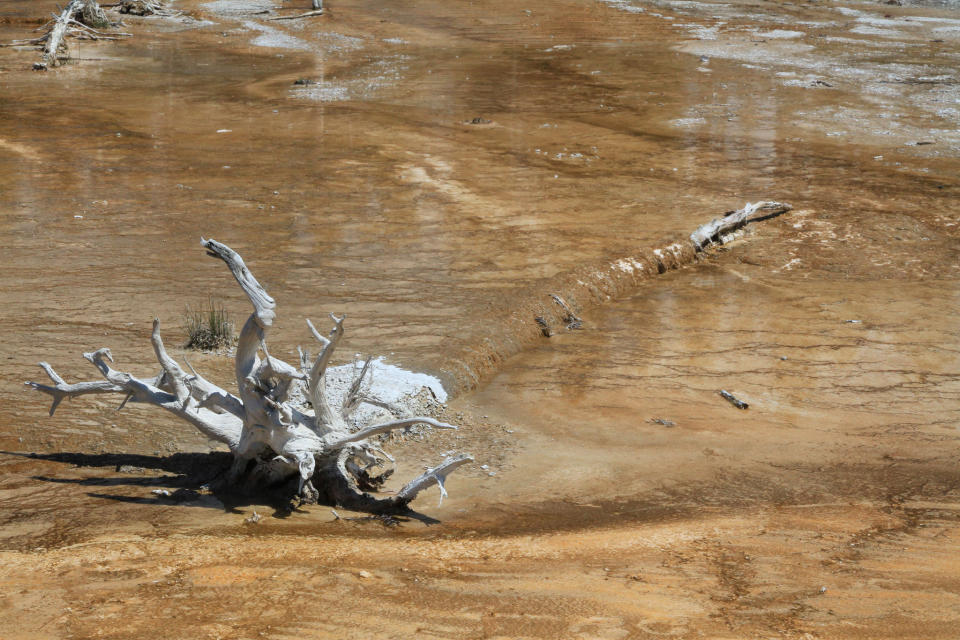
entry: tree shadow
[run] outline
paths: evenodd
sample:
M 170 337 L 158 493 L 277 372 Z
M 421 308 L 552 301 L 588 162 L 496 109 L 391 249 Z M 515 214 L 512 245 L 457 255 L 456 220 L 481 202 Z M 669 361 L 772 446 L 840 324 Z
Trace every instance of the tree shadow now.
M 226 485 L 223 481 L 232 464 L 233 456 L 226 452 L 194 453 L 177 453 L 165 456 L 113 453 L 31 453 L 0 451 L 0 455 L 8 455 L 73 465 L 77 467 L 112 468 L 123 475 L 106 477 L 94 476 L 83 478 L 60 478 L 43 475 L 30 476 L 39 481 L 83 486 L 114 487 L 131 486 L 176 488 L 161 494 L 144 497 L 95 492 L 87 492 L 89 497 L 141 505 L 176 505 L 190 507 L 221 509 L 229 513 L 242 514 L 241 508 L 264 505 L 272 509 L 274 518 L 287 518 L 296 513 L 307 513 L 302 507 L 290 498 L 292 493 L 286 483 L 253 491 L 239 491 Z M 439 520 L 406 507 L 387 512 L 350 505 L 349 510 L 369 513 L 370 517 L 336 518 L 358 522 L 378 522 L 390 527 L 414 519 L 426 525 L 440 524 Z M 316 504 L 333 508 L 339 506 L 322 500 Z M 148 471 L 163 471 L 168 475 L 150 475 Z

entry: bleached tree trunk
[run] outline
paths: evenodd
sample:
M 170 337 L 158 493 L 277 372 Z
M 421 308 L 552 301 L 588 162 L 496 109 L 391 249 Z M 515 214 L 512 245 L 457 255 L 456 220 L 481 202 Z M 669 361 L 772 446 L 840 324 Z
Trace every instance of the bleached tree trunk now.
M 308 328 L 322 346 L 313 363 L 302 350 L 299 368 L 268 354 L 265 340 L 275 317 L 275 302 L 248 269 L 239 254 L 216 240 L 201 240 L 209 254 L 225 262 L 254 309 L 241 330 L 235 356 L 235 375 L 238 395 L 231 394 L 193 371 L 186 373 L 164 348 L 157 319 L 153 321 L 152 344 L 162 371 L 153 378 L 144 379 L 113 369 L 111 352 L 104 348 L 83 356 L 98 369 L 104 380 L 68 384 L 46 363 L 39 364 L 54 384 L 25 383 L 52 397 L 51 416 L 64 398 L 109 393 L 125 396 L 121 407 L 128 401 L 159 406 L 194 426 L 209 438 L 227 444 L 235 459 L 225 481 L 228 488 L 251 492 L 295 480 L 295 492 L 304 503 L 325 499 L 334 504 L 371 511 L 401 510 L 423 490 L 437 483 L 443 497 L 445 476 L 473 459 L 466 455 L 453 456 L 414 479 L 392 496 L 376 496 L 366 491 L 379 489 L 392 471 L 392 459 L 371 439 L 378 435 L 423 424 L 442 429 L 456 428 L 429 417 L 402 418 L 353 431 L 346 420 L 362 402 L 381 404 L 361 394 L 362 377 L 356 381 L 338 411 L 329 406 L 324 390 L 326 369 L 344 333 L 343 318 L 333 317 L 334 324 L 328 336 L 324 336 L 307 320 Z M 311 407 L 300 406 L 292 399 L 295 385 L 301 385 Z
M 66 36 L 72 35 L 93 40 L 104 39 L 114 39 L 130 35 L 121 33 L 105 34 L 97 30 L 110 25 L 110 22 L 96 0 L 70 0 L 61 12 L 55 16 L 46 35 L 33 41 L 44 45 L 40 63 L 34 67 L 44 69 L 57 66 L 69 58 Z
M 42 62 L 51 67 L 58 65 L 60 61 L 61 47 L 66 47 L 64 40 L 67 30 L 73 20 L 73 16 L 80 8 L 82 0 L 71 0 L 64 9 L 56 18 L 52 29 L 49 34 L 43 53 L 41 57 Z

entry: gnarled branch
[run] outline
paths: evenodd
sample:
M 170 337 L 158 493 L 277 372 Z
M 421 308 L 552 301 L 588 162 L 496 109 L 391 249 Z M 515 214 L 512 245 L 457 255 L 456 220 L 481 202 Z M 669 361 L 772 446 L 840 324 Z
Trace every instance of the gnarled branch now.
M 326 398 L 325 387 L 325 374 L 331 358 L 344 334 L 343 322 L 346 316 L 338 317 L 331 312 L 330 316 L 334 323 L 328 338 L 324 337 L 314 326 L 310 320 L 305 320 L 312 334 L 322 345 L 321 350 L 317 356 L 309 372 L 308 377 L 307 396 L 314 409 L 318 430 L 328 430 L 346 427 L 343 422 L 330 408 Z
M 380 434 L 400 429 L 408 429 L 417 424 L 426 424 L 441 429 L 457 429 L 456 426 L 441 422 L 431 418 L 421 416 L 417 417 L 407 418 L 371 426 L 350 434 L 332 434 L 324 438 L 325 447 L 330 450 L 336 450 L 347 444 L 361 441 Z
M 473 458 L 467 454 L 448 458 L 436 467 L 429 469 L 403 487 L 396 495 L 395 499 L 398 503 L 406 504 L 413 500 L 423 490 L 437 483 L 441 493 L 440 504 L 447 495 L 445 487 L 446 477 L 456 469 L 465 464 L 473 462 Z
M 92 394 L 117 393 L 127 393 L 126 389 L 105 380 L 99 381 L 80 382 L 72 384 L 66 383 L 47 362 L 40 362 L 39 365 L 55 385 L 50 385 L 29 381 L 23 383 L 34 389 L 50 395 L 53 399 L 49 412 L 52 417 L 63 399 Z

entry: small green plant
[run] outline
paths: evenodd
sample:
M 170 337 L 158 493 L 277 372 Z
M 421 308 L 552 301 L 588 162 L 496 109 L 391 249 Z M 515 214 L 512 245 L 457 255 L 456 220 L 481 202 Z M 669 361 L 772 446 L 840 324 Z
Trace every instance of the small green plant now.
M 185 314 L 185 328 L 189 337 L 185 347 L 197 350 L 210 351 L 230 346 L 234 340 L 234 328 L 226 310 L 221 303 L 211 298 L 207 306 L 197 309 L 193 309 L 187 306 Z

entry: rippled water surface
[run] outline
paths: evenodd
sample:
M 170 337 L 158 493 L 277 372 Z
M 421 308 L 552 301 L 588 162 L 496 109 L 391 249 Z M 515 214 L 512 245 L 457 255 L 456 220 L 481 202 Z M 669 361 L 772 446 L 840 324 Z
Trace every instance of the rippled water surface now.
M 955 599 L 957 526 L 957 335 L 960 16 L 951 3 L 540 2 L 330 2 L 322 18 L 271 22 L 309 3 L 181 0 L 174 18 L 124 18 L 129 40 L 74 44 L 75 62 L 42 74 L 29 70 L 39 53 L 27 47 L 0 49 L 0 225 L 4 332 L 0 336 L 0 449 L 81 457 L 4 458 L 0 527 L 8 566 L 38 567 L 39 591 L 8 570 L 3 591 L 22 595 L 0 611 L 10 637 L 95 637 L 112 614 L 114 637 L 151 637 L 169 596 L 187 603 L 170 637 L 209 637 L 361 635 L 516 637 L 847 637 L 851 625 L 877 637 L 950 637 L 960 615 Z M 179 467 L 166 454 L 209 450 L 202 438 L 163 416 L 86 399 L 66 404 L 50 419 L 45 401 L 22 388 L 46 359 L 71 381 L 95 377 L 79 353 L 109 345 L 120 368 L 151 373 L 150 320 L 159 316 L 169 345 L 182 339 L 183 310 L 218 296 L 239 321 L 248 305 L 228 273 L 200 250 L 199 237 L 215 237 L 238 250 L 279 304 L 270 352 L 290 360 L 309 337 L 302 319 L 348 314 L 344 361 L 359 352 L 438 376 L 458 398 L 448 409 L 467 426 L 436 447 L 472 448 L 478 467 L 451 482 L 438 529 L 369 530 L 312 510 L 236 533 L 236 512 L 159 505 L 144 493 L 174 478 Z M 619 258 L 674 242 L 723 212 L 763 198 L 789 201 L 794 211 L 751 227 L 733 243 L 682 269 L 609 290 L 603 273 Z M 0 4 L 0 42 L 29 36 L 53 7 L 16 0 Z M 533 316 L 553 308 L 549 293 L 563 294 L 583 319 L 583 328 L 542 338 Z M 98 454 L 139 454 L 159 467 L 132 483 L 111 468 L 69 468 Z M 217 354 L 194 354 L 189 361 L 220 383 L 231 379 L 231 361 Z M 272 603 L 225 621 L 219 590 Z M 305 597 L 339 608 L 355 603 L 338 623 L 293 607 Z M 137 617 L 105 606 L 115 594 L 139 598 Z M 721 388 L 751 404 L 741 412 L 716 394 Z M 46 611 L 34 626 L 12 626 L 27 611 Z M 67 573 L 76 584 L 97 583 L 89 593 L 57 585 Z

